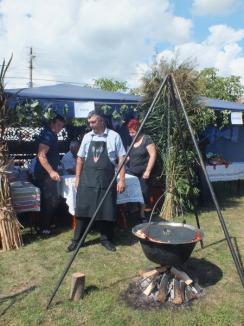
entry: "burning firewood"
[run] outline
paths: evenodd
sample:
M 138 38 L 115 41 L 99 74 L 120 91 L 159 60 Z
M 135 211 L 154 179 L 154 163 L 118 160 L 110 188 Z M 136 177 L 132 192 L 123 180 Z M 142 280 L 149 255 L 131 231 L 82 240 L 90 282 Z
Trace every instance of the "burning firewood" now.
M 155 283 L 155 279 L 152 280 L 152 281 L 148 286 L 143 292 L 144 295 L 149 296 L 152 292 L 154 289 L 156 285 Z
M 156 297 L 156 301 L 160 302 L 162 303 L 166 301 L 168 293 L 168 288 L 170 277 L 170 273 L 164 273 L 159 284 L 159 289 L 158 293 Z
M 173 275 L 174 275 L 176 279 L 184 281 L 186 285 L 189 285 L 193 283 L 193 281 L 185 272 L 181 271 L 180 271 L 174 267 L 173 266 L 170 270 Z
M 185 291 L 185 296 L 187 301 L 190 301 L 198 298 L 199 297 L 198 292 L 193 286 L 188 286 L 190 285 L 186 286 Z
M 146 271 L 141 270 L 139 271 L 139 275 L 144 278 L 147 277 L 149 277 L 157 275 L 166 271 L 169 269 L 169 266 L 159 266 L 152 270 Z
M 196 287 L 195 287 L 192 279 L 184 272 L 174 267 L 168 266 L 159 266 L 155 268 L 150 270 L 140 270 L 139 275 L 143 278 L 138 283 L 140 287 L 142 293 L 147 297 L 161 303 L 168 301 L 175 305 L 180 305 L 185 302 L 188 302 L 197 298 L 201 296 L 202 289 L 196 282 Z
M 183 293 L 181 291 L 180 281 L 176 279 L 173 279 L 172 289 L 171 293 L 172 297 L 171 298 L 171 302 L 177 305 L 178 305 L 182 304 L 184 300 L 183 295 Z

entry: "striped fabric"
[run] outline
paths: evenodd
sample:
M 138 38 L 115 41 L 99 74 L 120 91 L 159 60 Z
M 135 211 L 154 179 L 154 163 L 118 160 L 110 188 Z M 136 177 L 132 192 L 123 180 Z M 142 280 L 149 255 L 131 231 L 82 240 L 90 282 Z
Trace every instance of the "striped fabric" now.
M 26 181 L 16 181 L 10 183 L 11 194 L 12 198 L 13 206 L 16 212 L 18 213 L 32 211 L 40 211 L 40 189 L 36 187 L 31 183 Z

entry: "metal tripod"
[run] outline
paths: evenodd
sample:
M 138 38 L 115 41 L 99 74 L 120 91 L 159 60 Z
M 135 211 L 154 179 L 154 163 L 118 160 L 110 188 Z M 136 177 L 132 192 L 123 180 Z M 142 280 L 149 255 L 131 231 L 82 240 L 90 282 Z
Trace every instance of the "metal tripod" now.
M 57 292 L 70 268 L 73 262 L 79 251 L 79 248 L 83 245 L 87 235 L 91 228 L 96 218 L 97 214 L 108 194 L 110 190 L 117 178 L 122 168 L 126 162 L 128 156 L 138 136 L 145 124 L 149 116 L 153 111 L 164 89 L 167 85 L 170 91 L 173 101 L 177 104 L 177 98 L 181 107 L 185 120 L 186 124 L 189 130 L 200 164 L 208 185 L 220 222 L 232 256 L 234 262 L 242 284 L 244 288 L 244 277 L 242 267 L 231 241 L 229 233 L 227 228 L 212 186 L 207 173 L 205 167 L 202 156 L 200 151 L 192 128 L 186 111 L 173 75 L 171 74 L 165 77 L 158 90 L 132 142 L 127 152 L 121 165 L 114 176 L 105 193 L 97 207 L 83 235 L 78 244 L 76 249 L 66 265 L 64 270 L 59 279 L 48 301 L 46 308 L 48 309 Z M 200 224 L 197 213 L 195 214 L 197 225 L 200 229 Z M 177 115 L 179 114 L 179 109 L 176 104 Z

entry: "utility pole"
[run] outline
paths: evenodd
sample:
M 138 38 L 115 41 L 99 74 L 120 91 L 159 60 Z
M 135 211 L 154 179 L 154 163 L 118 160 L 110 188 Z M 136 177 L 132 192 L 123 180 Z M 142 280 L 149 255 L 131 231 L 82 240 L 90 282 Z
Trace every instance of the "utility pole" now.
M 32 76 L 33 68 L 33 59 L 36 57 L 33 55 L 33 51 L 31 46 L 30 48 L 29 59 L 29 87 L 32 88 L 33 86 L 33 80 Z

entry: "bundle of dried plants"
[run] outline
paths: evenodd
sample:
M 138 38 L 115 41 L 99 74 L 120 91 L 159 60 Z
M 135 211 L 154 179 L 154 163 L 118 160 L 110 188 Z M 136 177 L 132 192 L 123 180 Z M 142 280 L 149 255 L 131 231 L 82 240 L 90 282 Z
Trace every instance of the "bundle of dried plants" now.
M 0 250 L 6 251 L 19 248 L 22 244 L 22 239 L 20 231 L 21 226 L 18 220 L 15 212 L 12 205 L 9 180 L 8 177 L 8 169 L 11 164 L 11 159 L 10 161 L 7 144 L 4 138 L 4 134 L 7 127 L 9 127 L 10 122 L 9 115 L 9 110 L 7 105 L 6 96 L 4 92 L 4 78 L 12 58 L 11 58 L 6 65 L 4 59 L 2 67 L 0 74 Z

